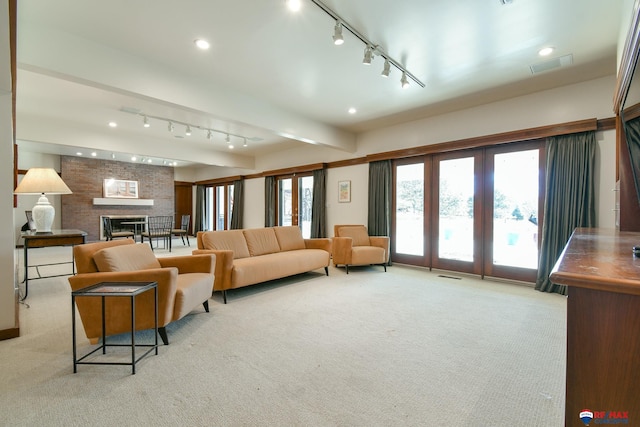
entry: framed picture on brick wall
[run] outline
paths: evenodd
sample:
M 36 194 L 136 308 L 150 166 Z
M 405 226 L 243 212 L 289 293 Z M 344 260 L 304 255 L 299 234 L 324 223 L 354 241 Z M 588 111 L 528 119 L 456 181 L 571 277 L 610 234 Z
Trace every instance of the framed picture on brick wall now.
M 138 181 L 124 180 L 120 180 L 110 178 L 104 179 L 103 190 L 103 197 L 108 198 L 138 198 Z

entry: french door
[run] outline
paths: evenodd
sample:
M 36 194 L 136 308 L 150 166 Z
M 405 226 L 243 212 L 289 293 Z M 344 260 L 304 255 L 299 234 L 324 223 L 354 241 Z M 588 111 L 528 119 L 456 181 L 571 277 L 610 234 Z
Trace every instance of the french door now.
M 542 141 L 536 141 L 426 156 L 394 162 L 394 201 L 392 257 L 397 262 L 461 272 L 533 282 L 536 276 L 544 189 L 544 146 Z
M 277 178 L 277 204 L 278 208 L 277 215 L 277 223 L 282 226 L 289 225 L 296 225 L 300 227 L 304 238 L 310 238 L 311 230 L 311 221 L 313 194 L 313 175 L 305 175 L 303 176 L 289 176 Z

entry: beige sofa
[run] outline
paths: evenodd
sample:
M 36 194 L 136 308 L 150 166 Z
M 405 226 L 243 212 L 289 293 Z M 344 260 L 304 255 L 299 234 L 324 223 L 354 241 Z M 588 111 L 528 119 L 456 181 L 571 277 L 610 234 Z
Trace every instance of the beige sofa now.
M 133 240 L 127 239 L 73 246 L 73 251 L 78 274 L 68 279 L 73 291 L 101 282 L 154 281 L 158 282 L 158 321 L 159 333 L 165 345 L 169 344 L 165 326 L 183 317 L 201 305 L 208 312 L 208 300 L 212 294 L 212 284 L 214 280 L 215 256 L 210 255 L 192 256 L 180 256 L 156 258 L 148 244 L 135 244 Z M 129 300 L 125 298 L 106 298 L 105 316 L 107 336 L 131 331 L 131 309 Z M 101 298 L 77 297 L 76 303 L 87 337 L 93 343 L 97 342 L 102 333 L 101 310 Z M 136 330 L 144 330 L 155 326 L 153 293 L 147 292 L 136 298 Z
M 238 288 L 323 268 L 327 276 L 330 262 L 331 240 L 327 238 L 303 239 L 300 228 L 296 226 L 281 226 L 251 229 L 197 232 L 197 250 L 192 251 L 194 255 L 201 254 L 216 254 L 216 262 L 214 291 L 221 291 L 226 304 L 226 290 Z

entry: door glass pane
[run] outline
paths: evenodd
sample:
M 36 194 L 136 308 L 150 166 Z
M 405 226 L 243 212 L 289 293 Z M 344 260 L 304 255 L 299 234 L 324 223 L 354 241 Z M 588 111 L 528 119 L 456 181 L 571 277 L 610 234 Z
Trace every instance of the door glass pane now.
M 424 220 L 424 163 L 408 165 L 401 165 L 396 168 L 396 227 L 395 240 L 396 253 L 415 255 L 420 256 L 424 255 L 424 234 L 423 230 Z
M 442 258 L 464 261 L 473 261 L 474 217 L 474 157 L 439 161 L 439 233 L 438 256 Z
M 233 199 L 234 189 L 234 185 L 228 185 L 227 187 L 228 197 L 228 201 L 227 224 L 227 229 L 231 229 L 231 220 L 234 200 Z
M 292 225 L 292 179 L 282 179 L 278 181 L 278 200 L 279 206 L 278 225 L 284 226 L 288 225 Z
M 207 202 L 205 206 L 205 216 L 204 220 L 206 225 L 206 229 L 207 231 L 211 230 L 215 230 L 214 225 L 214 220 L 216 216 L 214 210 L 214 187 L 207 187 L 205 190 L 205 199 Z
M 224 230 L 224 186 L 215 186 L 216 196 L 215 201 L 216 209 L 216 226 L 215 230 Z
M 494 174 L 493 263 L 499 265 L 537 269 L 538 247 L 537 241 L 538 235 L 538 186 L 539 168 L 538 149 L 518 152 L 498 154 L 494 156 Z
M 310 238 L 311 232 L 311 219 L 312 213 L 313 191 L 313 176 L 306 176 L 299 179 L 299 196 L 298 201 L 299 205 L 298 210 L 299 219 L 298 223 L 302 231 L 303 238 Z

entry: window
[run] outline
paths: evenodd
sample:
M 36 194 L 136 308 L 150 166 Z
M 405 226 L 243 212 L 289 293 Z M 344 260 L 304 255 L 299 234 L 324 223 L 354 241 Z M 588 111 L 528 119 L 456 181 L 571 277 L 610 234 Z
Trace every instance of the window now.
M 208 187 L 206 196 L 210 203 L 207 208 L 208 230 L 225 230 L 230 229 L 231 221 L 231 217 L 233 206 L 233 200 L 234 184 L 221 184 Z

